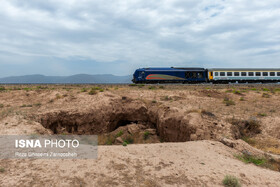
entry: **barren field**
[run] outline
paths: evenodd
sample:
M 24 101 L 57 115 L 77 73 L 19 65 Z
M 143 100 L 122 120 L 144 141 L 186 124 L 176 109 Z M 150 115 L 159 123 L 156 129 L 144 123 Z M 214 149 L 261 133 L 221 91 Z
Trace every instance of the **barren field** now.
M 62 134 L 97 135 L 99 139 L 98 154 L 98 159 L 86 160 L 45 160 L 41 159 L 29 160 L 4 159 L 0 160 L 0 186 L 222 186 L 227 184 L 225 177 L 229 175 L 236 178 L 242 186 L 280 186 L 280 85 L 160 85 L 3 85 L 0 89 L 0 135 Z

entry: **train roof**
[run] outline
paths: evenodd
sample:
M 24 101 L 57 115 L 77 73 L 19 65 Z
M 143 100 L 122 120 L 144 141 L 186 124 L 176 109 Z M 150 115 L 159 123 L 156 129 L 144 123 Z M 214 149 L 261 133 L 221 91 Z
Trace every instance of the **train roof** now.
M 139 68 L 141 69 L 149 71 L 149 70 L 154 71 L 163 71 L 161 70 L 168 71 L 175 71 L 173 70 L 177 71 L 175 70 L 180 71 L 184 70 L 197 71 L 202 71 L 206 70 L 204 68 L 196 67 L 150 67 L 146 68 Z
M 210 68 L 207 70 L 214 71 L 280 71 L 280 68 Z

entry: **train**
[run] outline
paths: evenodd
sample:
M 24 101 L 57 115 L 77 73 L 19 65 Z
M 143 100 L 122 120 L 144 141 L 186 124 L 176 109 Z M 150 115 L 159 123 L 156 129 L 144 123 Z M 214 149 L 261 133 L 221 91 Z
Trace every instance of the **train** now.
M 132 82 L 137 84 L 138 83 L 144 84 L 163 83 L 182 83 L 186 84 L 205 83 L 222 83 L 226 84 L 231 83 L 280 83 L 280 68 L 214 68 L 210 69 L 198 67 L 171 67 L 169 68 L 163 67 L 161 68 L 140 68 L 134 71 Z

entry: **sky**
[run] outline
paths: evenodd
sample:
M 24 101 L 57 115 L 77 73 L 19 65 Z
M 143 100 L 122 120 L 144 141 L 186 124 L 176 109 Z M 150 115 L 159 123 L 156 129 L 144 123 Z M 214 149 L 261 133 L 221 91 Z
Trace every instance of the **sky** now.
M 102 74 L 129 75 L 133 73 L 135 69 L 142 67 L 177 67 L 236 68 L 240 67 L 261 68 L 280 68 L 280 0 L 259 1 L 255 0 L 158 0 L 155 1 L 145 0 L 48 0 L 41 1 L 35 0 L 0 0 L 0 77 L 32 74 L 55 75 L 63 76 L 83 73 L 88 74 Z

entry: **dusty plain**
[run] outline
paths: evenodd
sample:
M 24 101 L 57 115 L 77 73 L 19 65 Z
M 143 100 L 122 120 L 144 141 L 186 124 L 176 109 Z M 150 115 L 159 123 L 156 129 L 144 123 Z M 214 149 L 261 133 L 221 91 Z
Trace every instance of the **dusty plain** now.
M 30 159 L 0 159 L 0 186 L 224 186 L 223 181 L 226 175 L 230 175 L 236 178 L 242 186 L 280 186 L 280 85 L 261 85 L 254 85 L 4 85 L 0 86 L 0 135 L 64 134 L 94 134 L 99 135 L 98 158 L 89 160 L 73 159 L 56 160 Z

